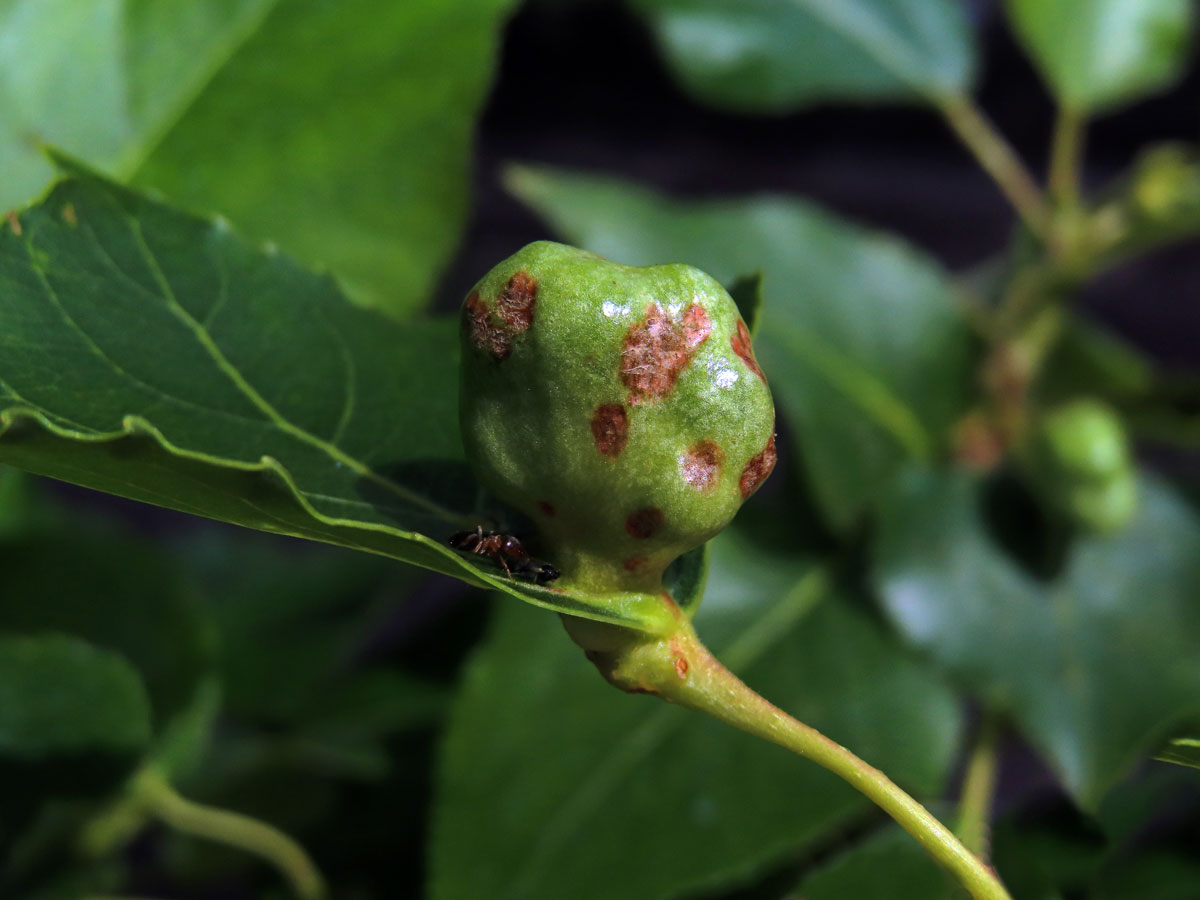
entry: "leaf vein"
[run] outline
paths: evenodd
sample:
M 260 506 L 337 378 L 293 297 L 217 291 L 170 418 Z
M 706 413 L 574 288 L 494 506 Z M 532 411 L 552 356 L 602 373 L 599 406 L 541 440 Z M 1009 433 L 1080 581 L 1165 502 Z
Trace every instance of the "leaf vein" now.
M 421 508 L 450 523 L 460 524 L 463 519 L 452 512 L 381 475 L 359 460 L 346 453 L 341 449 L 293 423 L 279 412 L 243 375 L 224 354 L 211 335 L 176 298 L 153 252 L 147 243 L 139 220 L 126 214 L 125 219 L 138 249 L 163 293 L 162 298 L 172 312 L 189 330 L 218 368 L 251 403 L 256 407 L 280 430 L 305 443 L 318 449 L 334 460 L 348 467 L 358 475 L 401 497 L 411 504 Z

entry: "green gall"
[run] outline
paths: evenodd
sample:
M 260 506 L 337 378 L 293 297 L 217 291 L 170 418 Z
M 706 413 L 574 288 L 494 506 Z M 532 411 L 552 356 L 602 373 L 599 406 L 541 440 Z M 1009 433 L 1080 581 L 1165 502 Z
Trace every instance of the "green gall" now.
M 1135 511 L 1137 498 L 1135 471 L 1126 435 L 1119 418 L 1109 407 L 1095 400 L 1083 399 L 1056 408 L 1041 417 L 1035 439 L 1034 458 L 1037 479 L 1048 499 L 1080 526 L 1097 533 L 1112 533 L 1127 524 Z
M 562 571 L 561 585 L 594 592 L 660 590 L 663 570 L 675 558 L 719 533 L 770 472 L 775 464 L 774 411 L 766 380 L 753 355 L 749 333 L 728 293 L 713 278 L 686 264 L 631 268 L 555 242 L 529 244 L 482 277 L 462 306 L 461 422 L 467 455 L 482 483 L 500 499 L 529 516 L 537 524 L 546 556 Z
M 1183 145 L 1167 144 L 1152 149 L 1137 161 L 1132 180 L 1131 195 L 1136 211 L 1144 218 L 1153 222 L 1164 221 L 1196 210 L 1200 205 L 1200 163 L 1194 150 Z

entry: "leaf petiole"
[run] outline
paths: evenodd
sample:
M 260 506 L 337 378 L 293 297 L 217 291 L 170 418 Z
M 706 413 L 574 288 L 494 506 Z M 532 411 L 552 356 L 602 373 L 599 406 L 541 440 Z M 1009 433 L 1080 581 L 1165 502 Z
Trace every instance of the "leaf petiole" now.
M 319 872 L 303 848 L 292 838 L 273 826 L 245 815 L 193 802 L 179 795 L 159 772 L 147 768 L 136 777 L 132 786 L 133 796 L 146 812 L 176 830 L 186 834 L 219 842 L 258 856 L 275 866 L 291 885 L 294 894 L 301 900 L 324 900 L 326 888 Z
M 1042 191 L 1012 147 L 971 99 L 961 95 L 952 95 L 939 100 L 937 105 L 950 127 L 987 173 L 996 183 L 1029 229 L 1040 238 L 1046 239 L 1050 229 L 1051 213 Z
M 975 900 L 1013 900 L 992 869 L 926 809 L 881 772 L 823 734 L 782 711 L 745 684 L 712 655 L 686 619 L 681 618 L 677 629 L 670 635 L 654 637 L 613 626 L 567 620 L 568 630 L 611 684 L 630 693 L 653 693 L 668 701 L 710 715 L 730 725 L 804 756 L 842 778 L 881 808 L 918 841 L 933 858 L 962 884 Z

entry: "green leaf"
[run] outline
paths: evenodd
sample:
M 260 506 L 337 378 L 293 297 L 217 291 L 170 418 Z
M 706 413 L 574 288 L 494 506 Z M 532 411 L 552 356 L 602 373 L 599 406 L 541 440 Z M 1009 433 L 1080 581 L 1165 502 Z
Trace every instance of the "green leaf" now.
M 666 627 L 670 616 L 658 597 L 631 595 L 583 600 L 557 590 L 506 579 L 486 560 L 453 552 L 444 541 L 454 531 L 490 521 L 462 457 L 457 421 L 457 325 L 449 320 L 413 320 L 402 324 L 347 303 L 330 280 L 311 275 L 281 256 L 252 251 L 224 225 L 190 217 L 90 176 L 80 175 L 59 183 L 43 203 L 21 214 L 18 233 L 0 228 L 0 462 L 116 494 L 234 523 L 386 555 L 509 593 L 550 609 L 644 628 Z
M 764 301 L 763 274 L 760 270 L 751 275 L 739 278 L 727 286 L 727 290 L 737 306 L 740 314 L 752 336 L 757 335 Z
M 992 840 L 994 860 L 1004 882 L 1014 896 L 1031 900 L 1065 900 L 1069 897 L 1093 896 L 1082 889 L 1095 874 L 1104 861 L 1105 851 L 1104 843 L 1093 827 L 1063 827 L 1057 823 L 1002 821 L 994 828 Z
M 694 617 L 704 596 L 708 578 L 711 549 L 711 543 L 705 543 L 680 557 L 668 567 L 663 579 L 664 587 L 681 610 L 690 618 Z
M 786 895 L 789 900 L 801 895 L 807 900 L 933 900 L 953 900 L 962 896 L 959 888 L 912 837 L 897 827 L 890 828 L 851 848 L 803 880 L 797 889 Z
M 0 210 L 23 205 L 53 174 L 37 145 L 46 141 L 121 179 L 135 179 L 199 210 L 220 209 L 257 240 L 272 239 L 306 260 L 331 266 L 354 296 L 399 314 L 420 307 L 457 240 L 466 214 L 468 156 L 474 118 L 484 98 L 495 54 L 496 31 L 513 0 L 477 0 L 448 4 L 433 0 L 354 0 L 333 5 L 316 0 L 177 0 L 166 5 L 148 0 L 9 0 L 0 7 L 0 114 Z
M 207 605 L 219 627 L 224 710 L 232 718 L 276 731 L 290 729 L 327 733 L 342 739 L 360 734 L 372 736 L 429 721 L 442 711 L 444 692 L 426 682 L 382 665 L 351 662 L 377 633 L 382 617 L 395 611 L 397 598 L 411 592 L 414 572 L 382 560 L 340 550 L 315 548 L 301 556 L 270 539 L 246 540 L 217 535 L 184 548 L 190 563 L 202 569 Z
M 962 408 L 971 379 L 971 338 L 953 303 L 949 281 L 936 263 L 893 238 L 857 228 L 807 202 L 770 196 L 744 200 L 676 202 L 618 180 L 516 168 L 509 175 L 510 188 L 570 240 L 628 265 L 686 261 L 730 285 L 746 273 L 762 270 L 765 299 L 756 349 L 778 403 L 796 431 L 813 491 L 834 527 L 846 529 L 869 507 L 904 459 L 929 459 Z
M 27 478 L 23 473 L 15 469 L 0 466 L 0 541 L 23 531 L 29 515 L 28 509 L 30 501 Z
M 1152 362 L 1131 345 L 1097 326 L 1076 316 L 1069 316 L 1066 320 L 1060 339 L 1056 342 L 1038 378 L 1039 395 L 1046 402 L 1075 400 L 1081 396 L 1097 396 L 1116 404 L 1124 404 L 1144 398 L 1154 390 L 1157 377 Z
M 1116 107 L 1167 87 L 1182 74 L 1190 43 L 1194 5 L 1188 0 L 1007 0 L 1007 9 L 1016 32 L 1062 105 L 1080 113 L 1096 112 Z
M 159 728 L 154 744 L 147 756 L 148 762 L 169 780 L 189 774 L 199 766 L 210 748 L 214 730 L 222 704 L 222 684 L 216 676 L 208 675 L 198 682 L 188 705 L 177 712 Z
M 120 539 L 81 529 L 64 529 L 59 532 L 0 543 L 0 570 L 3 574 L 4 602 L 0 604 L 0 633 L 29 634 L 51 631 L 74 636 L 102 649 L 118 652 L 144 678 L 156 728 L 192 703 L 201 680 L 212 671 L 214 634 L 192 595 L 166 557 L 144 542 Z
M 1148 479 L 1141 484 L 1140 510 L 1131 525 L 1114 536 L 1079 538 L 1061 576 L 1046 585 L 1031 578 L 989 541 L 982 518 L 979 485 L 967 476 L 913 472 L 901 483 L 882 513 L 875 577 L 889 615 L 908 639 L 930 653 L 991 705 L 1009 711 L 1030 740 L 1043 751 L 1070 790 L 1086 807 L 1094 808 L 1104 794 L 1169 728 L 1200 711 L 1200 615 L 1194 600 L 1200 576 L 1200 528 L 1192 511 L 1163 485 Z
M 259 26 L 274 2 L 270 0 L 182 0 L 169 4 L 130 0 L 6 0 L 0 6 L 0 32 L 7 38 L 0 48 L 0 168 L 6 176 L 0 188 L 0 208 L 9 209 L 25 204 L 53 177 L 53 168 L 41 151 L 42 142 L 57 146 L 115 174 L 127 177 L 182 116 L 211 79 Z
M 1107 867 L 1097 879 L 1093 897 L 1097 900 L 1190 900 L 1200 894 L 1200 864 L 1196 861 L 1194 852 L 1188 848 L 1181 852 L 1160 851 L 1150 850 L 1130 860 Z
M 836 101 L 926 100 L 931 102 L 970 90 L 974 67 L 972 38 L 962 6 L 952 0 L 746 0 L 735 4 L 711 0 L 631 0 L 632 6 L 647 18 L 672 69 L 686 89 L 699 98 L 720 107 L 757 112 L 786 112 L 816 103 Z
M 1192 796 L 1191 817 L 1200 826 L 1200 806 L 1195 801 L 1200 800 L 1200 773 L 1190 768 L 1148 765 L 1140 767 L 1134 777 L 1122 781 L 1106 794 L 1093 819 L 1087 820 L 1087 827 L 1093 831 L 1098 824 L 1112 850 L 1119 858 L 1122 849 L 1138 842 L 1142 836 L 1164 822 L 1163 812 L 1179 802 L 1182 797 Z
M 1014 898 L 1086 897 L 1090 900 L 1191 900 L 1200 888 L 1200 865 L 1194 853 L 1194 833 L 1198 822 L 1195 801 L 1198 780 L 1195 773 L 1161 767 L 1145 771 L 1136 778 L 1124 782 L 1106 796 L 1096 819 L 1061 812 L 1057 815 L 1019 815 L 997 823 L 994 835 L 995 863 Z
M 473 661 L 454 709 L 442 749 L 431 851 L 431 899 L 446 900 L 485 896 L 499 900 L 573 897 L 578 900 L 619 897 L 659 900 L 741 877 L 850 821 L 870 805 L 849 787 L 811 763 L 698 714 L 646 698 L 624 696 L 606 685 L 554 621 L 501 606 L 491 635 Z M 708 594 L 697 618 L 700 635 L 755 689 L 864 756 L 919 794 L 938 792 L 953 756 L 960 721 L 957 703 L 943 687 L 895 649 L 875 627 L 829 593 L 825 574 L 803 562 L 772 555 L 735 532 L 726 532 L 715 542 Z
M 33 636 L 0 635 L 0 755 L 31 760 L 49 755 L 94 750 L 128 752 L 144 745 L 150 735 L 150 710 L 146 692 L 135 670 L 120 656 L 64 635 L 44 634 Z
M 1200 769 L 1200 737 L 1180 737 L 1172 739 L 1155 753 L 1154 758 L 1161 761 L 1173 763 L 1192 768 Z

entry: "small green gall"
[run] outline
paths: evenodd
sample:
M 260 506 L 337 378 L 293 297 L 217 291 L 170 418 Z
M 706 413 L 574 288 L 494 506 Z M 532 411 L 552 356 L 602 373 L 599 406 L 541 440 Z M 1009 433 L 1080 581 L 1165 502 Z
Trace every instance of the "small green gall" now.
M 776 459 L 773 404 L 764 376 L 755 359 L 748 330 L 729 294 L 711 277 L 686 264 L 631 268 L 562 244 L 537 241 L 496 266 L 469 293 L 462 307 L 461 423 L 467 455 L 481 482 L 500 499 L 529 516 L 537 525 L 546 555 L 562 572 L 562 586 L 587 591 L 659 591 L 664 569 L 675 558 L 719 533 L 772 470 Z
M 1051 410 L 1041 417 L 1035 441 L 1035 462 L 1037 478 L 1049 500 L 1080 526 L 1095 533 L 1113 533 L 1127 524 L 1136 510 L 1137 495 L 1135 470 L 1125 432 L 1119 417 L 1106 405 L 1096 400 L 1080 399 Z
M 1200 204 L 1200 163 L 1194 150 L 1184 145 L 1167 144 L 1153 148 L 1137 161 L 1132 180 L 1131 195 L 1135 210 L 1144 218 L 1152 222 L 1166 221 L 1196 209 Z

